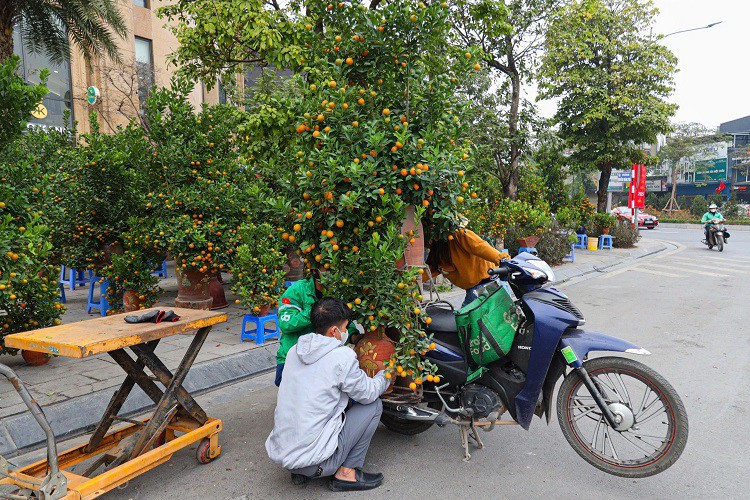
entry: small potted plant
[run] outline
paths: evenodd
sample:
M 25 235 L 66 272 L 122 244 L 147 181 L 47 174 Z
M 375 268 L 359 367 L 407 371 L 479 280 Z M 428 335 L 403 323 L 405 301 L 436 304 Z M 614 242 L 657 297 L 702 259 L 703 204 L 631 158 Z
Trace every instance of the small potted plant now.
M 112 265 L 105 268 L 103 272 L 108 280 L 107 297 L 113 311 L 131 312 L 151 307 L 156 301 L 158 297 L 158 278 L 152 274 L 153 265 L 143 253 L 135 250 L 127 250 L 121 255 L 112 255 Z
M 591 223 L 593 227 L 595 232 L 599 235 L 605 235 L 609 234 L 610 229 L 617 221 L 616 217 L 604 212 L 597 212 L 591 216 Z
M 237 239 L 242 243 L 237 247 L 232 270 L 233 279 L 232 284 L 232 291 L 240 296 L 239 302 L 252 310 L 254 315 L 263 316 L 278 302 L 284 290 L 284 280 L 286 273 L 284 267 L 287 261 L 287 256 L 284 250 L 284 242 L 273 227 L 266 223 L 261 224 L 245 223 L 240 228 Z

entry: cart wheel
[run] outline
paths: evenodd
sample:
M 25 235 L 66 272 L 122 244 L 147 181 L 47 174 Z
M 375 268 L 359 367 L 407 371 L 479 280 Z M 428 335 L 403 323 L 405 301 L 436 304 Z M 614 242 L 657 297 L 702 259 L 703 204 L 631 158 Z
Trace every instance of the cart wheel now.
M 209 457 L 210 449 L 210 439 L 203 439 L 197 449 L 196 456 L 197 460 L 203 464 L 207 464 L 214 459 Z
M 154 440 L 153 447 L 153 448 L 157 448 L 161 446 L 166 443 L 166 430 L 165 430 Z

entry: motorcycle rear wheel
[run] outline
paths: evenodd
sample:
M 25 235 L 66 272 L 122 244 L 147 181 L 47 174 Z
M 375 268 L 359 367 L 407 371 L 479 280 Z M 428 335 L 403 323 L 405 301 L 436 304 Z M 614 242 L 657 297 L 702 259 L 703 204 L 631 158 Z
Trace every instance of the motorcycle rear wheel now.
M 388 430 L 404 435 L 415 435 L 426 431 L 431 428 L 434 424 L 433 422 L 425 422 L 402 419 L 383 412 L 380 420 Z M 429 402 L 425 406 L 437 410 L 442 410 L 442 404 L 435 402 Z
M 557 404 L 558 421 L 567 441 L 582 458 L 598 469 L 616 476 L 630 478 L 648 477 L 664 471 L 678 459 L 686 445 L 688 434 L 688 422 L 686 410 L 678 394 L 664 378 L 649 367 L 631 359 L 616 357 L 604 357 L 590 360 L 584 363 L 584 367 L 612 412 L 623 417 L 620 430 L 612 428 L 576 372 L 571 372 L 564 380 L 558 393 Z

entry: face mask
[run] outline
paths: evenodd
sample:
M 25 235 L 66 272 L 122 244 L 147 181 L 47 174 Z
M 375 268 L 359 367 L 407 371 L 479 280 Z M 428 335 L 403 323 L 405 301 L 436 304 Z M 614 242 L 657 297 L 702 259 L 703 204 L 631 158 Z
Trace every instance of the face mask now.
M 341 344 L 344 345 L 345 345 L 348 339 L 348 335 L 349 337 L 348 331 L 342 331 L 337 327 L 336 327 L 341 337 Z

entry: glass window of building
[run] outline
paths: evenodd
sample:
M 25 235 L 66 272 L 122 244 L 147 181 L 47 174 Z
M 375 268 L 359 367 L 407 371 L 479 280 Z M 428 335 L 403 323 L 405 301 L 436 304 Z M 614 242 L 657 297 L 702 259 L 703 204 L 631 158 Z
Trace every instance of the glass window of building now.
M 28 50 L 28 46 L 21 33 L 20 26 L 15 26 L 13 33 L 14 52 L 21 58 L 20 76 L 26 81 L 32 84 L 38 84 L 40 80 L 40 74 L 43 69 L 49 69 L 49 74 L 46 85 L 50 92 L 43 99 L 42 104 L 46 110 L 46 116 L 31 119 L 28 123 L 61 128 L 72 124 L 72 99 L 70 66 L 68 61 L 58 64 L 52 63 L 44 53 L 33 53 Z M 66 112 L 69 112 L 68 119 L 65 119 Z
M 150 8 L 150 4 L 149 0 L 133 0 L 133 5 L 145 8 Z
M 138 96 L 140 105 L 142 110 L 154 84 L 154 71 L 153 62 L 152 41 L 144 38 L 135 37 L 135 56 L 137 69 L 138 83 Z

